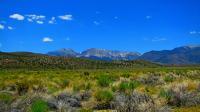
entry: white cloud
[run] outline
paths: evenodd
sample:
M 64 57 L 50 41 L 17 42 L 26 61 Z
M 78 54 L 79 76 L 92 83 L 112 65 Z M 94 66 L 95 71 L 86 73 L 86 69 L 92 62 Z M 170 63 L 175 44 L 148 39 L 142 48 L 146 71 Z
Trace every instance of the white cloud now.
M 36 22 L 36 23 L 41 24 L 45 23 L 44 22 L 39 20 L 37 21 Z
M 200 33 L 200 31 L 190 31 L 189 33 L 192 35 L 199 35 Z
M 45 21 L 46 16 L 42 15 L 30 14 L 26 15 L 24 16 L 26 16 L 28 21 L 31 22 L 36 22 L 38 24 L 44 24 L 44 19 Z
M 152 19 L 152 16 L 146 16 L 146 19 Z
M 13 19 L 20 20 L 24 20 L 24 16 L 19 14 L 15 14 L 8 16 Z
M 56 18 L 54 17 L 52 17 L 51 20 L 50 19 L 48 23 L 51 24 L 56 24 Z
M 43 15 L 39 15 L 31 14 L 29 15 L 25 15 L 30 19 L 35 20 L 39 20 L 44 19 L 47 17 Z
M 196 34 L 198 32 L 196 31 L 190 31 L 190 34 Z
M 53 39 L 49 37 L 44 37 L 42 41 L 46 43 L 54 41 L 53 40 Z
M 3 30 L 5 28 L 4 25 L 0 24 L 0 30 Z
M 13 30 L 13 27 L 9 26 L 8 27 L 9 30 Z
M 63 16 L 59 16 L 57 17 L 63 20 L 72 20 L 72 15 L 61 15 Z
M 30 18 L 26 19 L 30 22 L 32 22 L 34 21 Z
M 92 22 L 96 25 L 100 25 L 100 23 L 96 21 L 94 21 Z

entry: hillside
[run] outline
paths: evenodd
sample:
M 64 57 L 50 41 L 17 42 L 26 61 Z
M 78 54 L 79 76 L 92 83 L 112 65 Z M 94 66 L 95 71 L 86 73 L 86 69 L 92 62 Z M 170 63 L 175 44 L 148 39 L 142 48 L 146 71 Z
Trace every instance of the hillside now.
M 200 46 L 184 46 L 182 47 L 175 48 L 172 50 L 168 50 L 156 51 L 152 51 L 145 53 L 137 59 L 141 59 L 150 61 L 159 63 L 168 64 L 187 65 L 185 64 L 200 64 Z
M 93 60 L 80 58 L 75 58 L 51 56 L 44 55 L 40 54 L 28 53 L 27 52 L 9 53 L 0 52 L 0 68 L 19 68 L 38 69 L 94 69 L 113 68 L 124 68 L 143 67 L 158 67 L 162 65 L 140 60 L 128 61 L 114 61 L 110 62 L 97 60 Z

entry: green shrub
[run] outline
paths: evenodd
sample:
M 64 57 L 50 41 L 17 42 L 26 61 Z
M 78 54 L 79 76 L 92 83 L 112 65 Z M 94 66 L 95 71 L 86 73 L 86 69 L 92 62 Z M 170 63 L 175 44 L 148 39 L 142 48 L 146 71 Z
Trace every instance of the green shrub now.
M 88 72 L 84 72 L 84 76 L 89 76 L 90 73 Z
M 79 111 L 82 112 L 94 112 L 90 109 L 85 109 L 83 108 Z
M 17 87 L 17 90 L 19 95 L 23 95 L 27 93 L 29 88 L 29 83 L 27 81 L 24 81 L 16 83 Z
M 99 90 L 101 91 L 97 91 L 97 93 L 95 95 L 96 100 L 102 102 L 111 102 L 109 101 L 113 100 L 113 93 L 111 91 L 105 90 Z
M 68 87 L 66 86 L 69 86 L 69 80 L 66 79 L 62 81 L 62 86 L 61 84 L 62 88 Z
M 172 82 L 174 79 L 172 76 L 168 75 L 164 77 L 164 81 L 167 82 Z
M 163 89 L 161 89 L 159 95 L 159 96 L 164 98 L 168 100 L 170 100 L 172 96 L 172 93 L 169 91 L 167 91 Z
M 107 75 L 100 75 L 98 78 L 97 82 L 99 86 L 104 87 L 105 87 L 109 86 L 112 81 L 111 77 Z
M 46 102 L 42 100 L 38 99 L 39 100 L 34 101 L 32 105 L 31 106 L 31 111 L 34 112 L 47 112 L 48 110 L 48 106 Z
M 73 91 L 76 92 L 80 91 L 82 87 L 80 86 L 82 85 L 73 85 Z
M 129 89 L 133 90 L 139 86 L 140 84 L 140 82 L 136 81 L 133 81 L 129 82 Z
M 112 86 L 111 89 L 114 93 L 115 92 L 117 91 L 117 86 Z
M 6 93 L 0 93 L 0 101 L 1 101 L 7 104 L 11 102 L 12 100 L 12 96 L 10 94 Z
M 121 91 L 125 91 L 129 89 L 129 83 L 127 82 L 121 82 L 119 86 L 119 90 Z
M 124 92 L 128 90 L 133 90 L 139 86 L 141 84 L 137 81 L 133 81 L 129 82 L 121 82 L 119 86 L 119 90 L 121 91 L 125 91 Z
M 87 84 L 86 82 L 84 89 L 86 90 L 90 90 L 92 85 L 90 85 L 92 84 L 88 82 Z
M 121 75 L 123 76 L 121 77 L 128 78 L 130 77 L 130 74 L 126 73 Z

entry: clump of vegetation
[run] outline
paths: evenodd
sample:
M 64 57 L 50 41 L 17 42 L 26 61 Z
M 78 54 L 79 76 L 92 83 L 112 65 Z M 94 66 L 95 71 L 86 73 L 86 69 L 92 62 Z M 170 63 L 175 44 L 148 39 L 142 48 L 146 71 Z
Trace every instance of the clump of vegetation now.
M 152 98 L 148 95 L 140 93 L 135 91 L 136 92 L 132 92 L 132 93 L 127 95 L 127 94 L 120 93 L 116 95 L 115 99 L 114 99 L 112 104 L 115 109 L 117 109 L 118 112 L 154 112 L 155 110 L 155 104 Z
M 88 72 L 84 72 L 84 76 L 89 76 L 91 74 Z
M 123 76 L 121 77 L 128 78 L 130 77 L 130 74 L 128 73 L 126 73 L 121 75 Z
M 167 75 L 164 77 L 164 81 L 167 82 L 173 82 L 174 79 L 173 76 L 169 75 Z
M 93 112 L 92 109 L 87 109 L 83 108 L 79 111 L 82 112 Z
M 180 84 L 175 85 L 168 89 L 167 90 L 161 89 L 160 94 L 160 96 L 166 98 L 167 100 L 167 104 L 171 105 L 172 106 L 180 107 L 187 106 L 187 107 L 190 106 L 196 106 L 200 104 L 200 95 L 196 92 L 195 91 L 189 92 L 187 89 L 186 85 L 180 83 Z
M 159 95 L 159 96 L 165 98 L 168 102 L 172 97 L 172 93 L 169 91 L 167 91 L 163 89 L 161 89 Z
M 34 112 L 47 112 L 48 110 L 48 106 L 46 102 L 40 99 L 39 99 L 35 101 L 34 101 L 32 105 L 31 106 L 31 111 Z
M 111 77 L 107 75 L 100 75 L 97 80 L 98 85 L 102 87 L 108 87 L 112 81 Z
M 69 86 L 70 81 L 66 79 L 65 78 L 62 82 L 61 87 L 64 88 L 68 86 Z
M 12 95 L 8 93 L 0 93 L 0 103 L 1 101 L 4 102 L 6 104 L 10 104 L 13 99 Z
M 162 83 L 161 78 L 159 74 L 157 74 L 151 73 L 146 76 L 148 77 L 144 77 L 138 80 L 140 81 L 140 82 L 144 84 L 153 86 L 162 84 L 163 82 Z
M 19 95 L 23 95 L 27 93 L 29 88 L 29 83 L 26 81 L 22 82 L 19 82 L 15 85 L 17 85 L 17 91 Z
M 92 86 L 90 82 L 89 82 L 85 84 L 84 87 L 85 90 L 90 90 Z
M 96 106 L 92 108 L 99 110 L 110 109 L 111 107 L 110 102 L 113 100 L 114 96 L 112 92 L 108 90 L 100 90 L 96 92 L 95 97 L 95 98 L 97 102 Z
M 100 90 L 96 92 L 95 97 L 97 101 L 101 102 L 105 102 L 106 103 L 111 101 L 114 97 L 112 92 L 107 90 Z
M 79 84 L 75 85 L 77 84 L 73 85 L 73 90 L 74 92 L 78 92 L 82 89 L 80 88 L 84 88 L 81 86 L 84 86 Z
M 141 84 L 137 81 L 132 81 L 128 82 L 121 82 L 119 85 L 119 90 L 124 92 L 127 91 L 132 91 L 140 85 Z

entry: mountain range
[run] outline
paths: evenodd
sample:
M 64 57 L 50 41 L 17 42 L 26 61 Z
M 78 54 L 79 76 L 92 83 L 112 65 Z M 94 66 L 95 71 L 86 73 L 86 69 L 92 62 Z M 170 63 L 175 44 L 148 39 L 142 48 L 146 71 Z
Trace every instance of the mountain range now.
M 66 48 L 62 48 L 64 49 L 60 49 L 55 51 L 48 52 L 47 55 L 54 56 L 58 56 L 71 57 L 75 57 L 86 58 L 98 60 L 105 60 L 109 61 L 114 60 L 133 60 L 138 58 L 141 54 L 137 52 L 132 52 L 122 51 L 112 50 L 100 49 L 94 48 L 88 49 L 80 53 L 75 52 L 73 49 Z
M 138 52 L 119 51 L 115 50 L 111 50 L 92 48 L 88 49 L 80 53 L 77 52 L 72 49 L 68 48 L 65 48 L 53 51 L 48 52 L 47 55 L 54 56 L 73 57 L 85 58 L 99 60 L 104 60 L 108 61 L 117 60 L 137 60 L 137 59 L 141 60 L 145 60 L 158 63 L 165 64 L 175 64 L 179 65 L 190 64 L 200 64 L 200 46 L 198 45 L 194 46 L 184 46 L 175 48 L 171 50 L 152 51 L 141 54 Z

